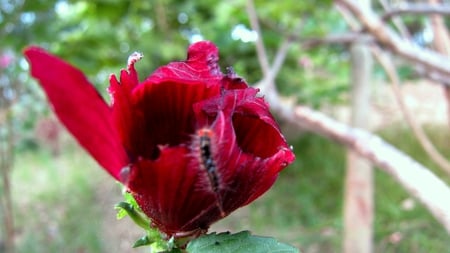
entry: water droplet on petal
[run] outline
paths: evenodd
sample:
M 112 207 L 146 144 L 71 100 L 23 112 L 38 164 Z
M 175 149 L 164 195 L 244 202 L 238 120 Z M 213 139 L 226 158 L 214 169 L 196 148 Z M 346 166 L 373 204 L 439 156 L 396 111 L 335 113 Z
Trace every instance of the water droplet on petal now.
M 120 172 L 120 179 L 122 183 L 126 185 L 127 184 L 128 184 L 129 177 L 131 168 L 130 169 L 130 165 L 126 165 L 128 166 L 123 167 Z

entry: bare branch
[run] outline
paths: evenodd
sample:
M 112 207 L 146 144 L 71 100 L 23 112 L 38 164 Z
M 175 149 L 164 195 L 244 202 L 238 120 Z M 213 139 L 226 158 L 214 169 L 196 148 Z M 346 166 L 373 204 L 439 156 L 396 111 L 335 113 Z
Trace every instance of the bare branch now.
M 403 97 L 400 90 L 400 80 L 396 71 L 395 67 L 390 59 L 377 48 L 373 47 L 372 50 L 374 56 L 378 61 L 383 68 L 390 79 L 394 94 L 398 104 L 408 124 L 411 128 L 416 138 L 430 158 L 438 165 L 448 174 L 450 175 L 450 164 L 447 160 L 435 147 L 429 139 L 426 134 L 420 126 L 415 120 L 413 114 L 412 116 L 404 102 Z
M 361 23 L 369 33 L 375 37 L 377 41 L 387 48 L 405 59 L 422 66 L 426 71 L 426 76 L 432 79 L 439 77 L 444 77 L 443 79 L 450 80 L 450 60 L 447 58 L 433 51 L 422 48 L 418 48 L 410 42 L 399 37 L 394 31 L 384 24 L 378 16 L 370 10 L 361 6 L 358 2 L 350 0 L 336 0 L 336 3 L 350 10 Z M 448 81 L 444 85 L 450 85 Z
M 293 36 L 291 38 L 297 41 L 302 42 L 302 47 L 306 49 L 324 45 L 325 44 L 348 44 L 358 42 L 369 44 L 370 43 L 375 42 L 375 40 L 372 36 L 355 32 L 350 32 L 346 33 L 338 34 L 333 34 L 318 38 L 305 38 L 301 39 Z
M 275 56 L 275 58 L 267 76 L 263 79 L 263 83 L 265 87 L 265 89 L 275 89 L 275 79 L 279 72 L 283 64 L 289 48 L 291 44 L 291 43 L 290 39 L 285 39 L 281 44 Z
M 352 128 L 342 123 L 336 121 L 321 113 L 304 106 L 297 106 L 292 116 L 291 121 L 299 126 L 334 140 L 345 145 L 372 162 L 399 182 L 409 193 L 420 201 L 446 229 L 450 235 L 450 188 L 440 179 L 425 167 L 397 149 L 384 141 L 379 137 L 361 129 Z
M 434 48 L 439 52 L 444 55 L 449 56 L 450 54 L 450 35 L 443 18 L 441 15 L 431 15 L 430 20 L 431 18 L 432 27 L 434 36 L 433 43 Z M 444 86 L 444 94 L 446 99 L 447 105 L 447 119 L 450 127 L 450 86 Z M 438 0 L 427 0 L 431 4 L 438 4 L 441 2 Z
M 270 69 L 269 62 L 264 44 L 263 39 L 262 33 L 260 28 L 258 19 L 255 7 L 253 1 L 254 0 L 248 0 L 247 3 L 246 8 L 250 23 L 252 30 L 254 30 L 257 34 L 256 46 L 259 63 L 264 76 L 268 76 Z
M 269 90 L 265 95 L 265 99 L 271 104 L 271 108 L 281 117 L 299 127 L 321 135 L 346 146 L 373 163 L 390 175 L 396 180 L 408 191 L 410 195 L 418 199 L 443 226 L 450 235 L 450 188 L 440 179 L 428 169 L 391 145 L 387 143 L 379 137 L 366 131 L 348 126 L 333 119 L 320 112 L 316 111 L 304 106 L 294 106 L 289 100 L 283 99 L 273 90 Z
M 399 15 L 412 14 L 425 14 L 429 15 L 431 14 L 450 15 L 450 5 L 448 4 L 438 4 L 440 5 L 435 4 L 413 3 L 407 3 L 409 4 L 404 4 L 396 6 L 396 7 L 386 11 L 384 15 L 383 14 L 381 18 L 384 22 L 394 17 Z
M 401 18 L 397 16 L 393 16 L 392 19 L 392 21 L 394 25 L 403 37 L 410 38 L 411 36 L 411 35 L 408 30 L 408 29 L 404 23 L 403 22 Z M 392 9 L 390 5 L 385 1 L 387 0 L 378 0 L 385 11 L 388 11 Z
M 256 85 L 264 94 L 268 94 L 273 97 L 272 100 L 278 100 L 279 95 L 275 84 L 275 79 L 279 72 L 283 64 L 288 51 L 292 43 L 291 39 L 287 38 L 281 43 L 278 49 L 274 59 L 273 63 L 266 76 L 263 77 Z
M 414 134 L 421 145 L 425 151 L 433 161 L 437 164 L 445 171 L 450 175 L 450 164 L 445 157 L 440 154 L 429 139 L 423 130 L 414 119 L 414 118 L 409 112 L 403 100 L 399 86 L 400 81 L 392 61 L 390 61 L 384 53 L 384 56 L 377 46 L 372 46 L 371 48 L 373 54 L 377 60 L 384 69 L 391 81 L 392 86 L 395 97 L 400 108 L 408 124 L 412 129 Z M 340 9 L 341 15 L 348 16 L 348 13 Z M 356 28 L 356 24 L 351 21 L 350 26 L 354 29 Z M 347 16 L 346 20 L 350 20 Z

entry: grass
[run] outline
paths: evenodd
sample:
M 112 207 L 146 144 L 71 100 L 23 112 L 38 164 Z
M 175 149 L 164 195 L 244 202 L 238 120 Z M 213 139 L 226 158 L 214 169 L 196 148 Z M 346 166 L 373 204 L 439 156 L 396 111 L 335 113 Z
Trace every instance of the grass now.
M 62 158 L 52 158 L 48 153 L 41 152 L 37 153 L 28 153 L 20 154 L 20 159 L 17 160 L 13 176 L 15 205 L 16 225 L 19 229 L 18 238 L 18 252 L 31 253 L 36 252 L 103 252 L 103 246 L 100 223 L 101 211 L 95 204 L 96 200 L 95 192 L 96 176 L 98 171 L 88 167 L 97 167 L 91 159 L 86 159 L 86 154 L 79 152 L 66 152 Z
M 102 178 L 108 178 L 85 154 L 77 149 L 70 149 L 59 158 L 54 159 L 43 151 L 37 153 L 27 152 L 21 154 L 14 171 L 14 183 L 17 225 L 19 229 L 18 247 L 20 252 L 120 252 L 108 250 L 108 242 L 101 227 L 105 216 L 103 207 L 96 204 L 100 201 L 97 186 Z M 256 234 L 276 237 L 280 240 L 296 245 L 304 252 L 340 252 L 342 235 L 342 205 L 343 183 L 345 172 L 345 150 L 340 146 L 321 137 L 310 135 L 305 135 L 292 143 L 298 158 L 294 164 L 282 172 L 279 179 L 271 190 L 248 207 L 220 222 L 233 228 L 233 232 L 246 229 Z M 376 217 L 374 227 L 375 252 L 430 252 L 443 253 L 450 252 L 450 238 L 441 225 L 437 223 L 424 207 L 410 199 L 407 193 L 388 175 L 377 169 L 375 173 L 376 193 Z M 381 133 L 387 140 L 399 147 L 425 165 L 443 175 L 428 159 L 409 132 L 401 127 L 387 130 Z M 442 150 L 450 150 L 449 142 L 450 136 L 446 130 L 429 128 L 433 138 Z M 390 238 L 394 233 L 402 238 L 397 242 L 391 242 Z M 402 207 L 405 201 L 414 204 L 410 210 Z

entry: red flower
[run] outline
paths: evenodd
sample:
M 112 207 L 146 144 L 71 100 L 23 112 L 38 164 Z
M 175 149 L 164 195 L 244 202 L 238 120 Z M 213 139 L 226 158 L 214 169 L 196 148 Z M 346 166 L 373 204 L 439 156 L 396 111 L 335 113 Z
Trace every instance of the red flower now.
M 223 75 L 218 66 L 218 49 L 210 42 L 199 42 L 189 47 L 187 60 L 183 62 L 173 62 L 158 69 L 140 84 L 134 66 L 139 55 L 131 56 L 127 70 L 121 70 L 120 81 L 112 74 L 109 88 L 112 98 L 112 105 L 108 106 L 94 88 L 80 71 L 54 56 L 37 47 L 29 47 L 24 52 L 31 65 L 31 74 L 39 81 L 60 120 L 90 154 L 116 179 L 126 185 L 145 214 L 150 217 L 154 225 L 169 236 L 181 236 L 207 229 L 209 225 L 227 215 L 234 210 L 250 203 L 270 188 L 281 170 L 294 160 L 294 156 L 281 133 L 263 98 L 257 96 L 258 90 L 250 87 L 230 70 Z

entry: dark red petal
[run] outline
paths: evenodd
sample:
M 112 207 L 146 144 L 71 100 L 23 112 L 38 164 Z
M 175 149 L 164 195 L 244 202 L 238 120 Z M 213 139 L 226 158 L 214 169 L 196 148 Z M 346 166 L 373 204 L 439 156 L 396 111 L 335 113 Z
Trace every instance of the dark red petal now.
M 114 178 L 119 179 L 120 170 L 127 164 L 127 158 L 112 123 L 112 116 L 111 111 L 100 95 L 89 81 L 85 77 L 82 72 L 56 57 L 37 47 L 27 47 L 24 52 L 31 66 L 31 73 L 40 83 L 53 107 L 53 109 L 61 121 L 78 141 L 92 156 L 95 160 L 111 174 Z
M 243 205 L 246 205 L 250 203 L 267 191 L 271 187 L 275 181 L 277 177 L 279 172 L 290 164 L 295 160 L 295 156 L 291 149 L 285 148 L 281 148 L 276 154 L 269 158 L 264 159 L 263 163 L 263 167 L 272 171 L 268 173 L 261 174 L 260 181 L 265 183 L 256 183 L 248 199 Z M 275 175 L 271 172 L 276 172 Z
M 219 113 L 217 120 L 213 128 L 217 136 L 216 140 L 217 152 L 215 159 L 221 184 L 221 189 L 220 194 L 223 201 L 223 209 L 228 213 L 251 202 L 265 192 L 272 186 L 276 179 L 280 170 L 284 168 L 293 161 L 294 157 L 291 149 L 283 148 L 271 156 L 264 159 L 253 154 L 244 152 L 238 145 L 231 123 L 223 113 Z
M 275 120 L 271 114 L 267 103 L 261 98 L 252 95 L 248 96 L 239 99 L 239 102 L 236 106 L 233 118 L 233 125 L 236 132 L 238 143 L 244 152 L 251 153 L 259 157 L 264 158 L 272 156 L 282 148 L 288 148 L 285 140 Z
M 160 156 L 154 161 L 141 159 L 131 169 L 128 186 L 143 211 L 151 218 L 153 223 L 161 230 L 169 235 L 174 235 L 177 233 L 193 231 L 199 228 L 207 228 L 212 220 L 217 220 L 219 216 L 216 208 L 214 195 L 206 191 L 199 176 L 199 168 L 195 166 L 197 158 L 191 154 L 189 148 L 185 147 L 163 147 L 160 152 Z
M 220 91 L 220 86 L 207 86 L 201 83 L 192 83 L 188 85 L 184 83 L 169 82 L 167 83 L 149 84 L 145 83 L 140 85 L 133 93 L 133 115 L 135 115 L 130 130 L 126 131 L 128 135 L 130 146 L 128 147 L 135 156 L 141 156 L 148 159 L 154 159 L 156 145 L 164 145 L 175 146 L 189 141 L 197 126 L 195 121 L 193 109 L 193 104 L 206 98 L 217 95 Z
M 139 115 L 136 115 L 133 109 L 132 101 L 131 97 L 132 91 L 138 84 L 138 76 L 134 66 L 135 60 L 128 64 L 128 71 L 124 70 L 121 71 L 120 82 L 117 79 L 115 75 L 110 75 L 110 85 L 108 89 L 112 99 L 112 115 L 114 123 L 118 131 L 119 136 L 122 143 L 125 148 L 130 151 L 132 137 L 139 138 L 133 130 L 133 124 L 135 120 L 139 122 Z
M 223 88 L 227 90 L 236 89 L 245 89 L 249 87 L 247 83 L 246 83 L 244 79 L 237 76 L 233 69 L 231 67 L 227 67 L 227 72 L 225 76 L 222 80 L 222 84 Z
M 197 116 L 197 121 L 202 122 L 209 122 L 211 117 L 216 117 L 218 111 L 221 110 L 227 115 L 231 115 L 234 129 L 237 136 L 237 143 L 244 152 L 252 154 L 261 158 L 266 158 L 272 156 L 281 148 L 287 148 L 286 140 L 284 139 L 278 126 L 270 112 L 268 104 L 261 98 L 256 96 L 258 90 L 253 88 L 246 89 L 238 89 L 225 91 L 222 96 L 213 98 L 196 104 L 194 108 Z
M 270 113 L 267 105 L 262 99 L 255 96 L 257 91 L 251 88 L 244 90 L 234 90 L 226 92 L 219 98 L 215 98 L 196 105 L 197 116 L 201 118 L 205 115 L 216 115 L 216 120 L 212 126 L 216 137 L 215 141 L 216 151 L 214 158 L 216 162 L 221 187 L 220 194 L 225 213 L 231 212 L 237 208 L 249 203 L 261 195 L 272 186 L 280 171 L 293 161 L 295 157 L 280 132 L 278 127 Z
M 169 63 L 168 65 L 158 68 L 152 75 L 147 78 L 147 82 L 155 83 L 168 82 L 168 81 L 186 83 L 186 84 L 193 83 L 203 83 L 208 86 L 213 85 L 217 85 L 223 75 L 220 70 L 218 63 L 219 56 L 217 47 L 211 42 L 207 41 L 202 41 L 191 45 L 188 49 L 187 61 Z
M 133 88 L 131 96 L 122 94 L 129 94 L 127 88 L 120 86 L 135 82 L 126 71 L 121 73 L 120 85 L 116 79 L 111 79 L 111 89 L 117 108 L 113 103 L 114 113 L 122 140 L 128 151 L 135 157 L 143 157 L 149 159 L 155 159 L 157 145 L 166 145 L 174 146 L 189 141 L 198 125 L 194 118 L 193 105 L 200 101 L 219 95 L 223 76 L 217 64 L 218 58 L 218 48 L 210 42 L 200 42 L 192 45 L 188 50 L 187 60 L 182 62 L 173 62 L 158 69 L 141 84 Z

